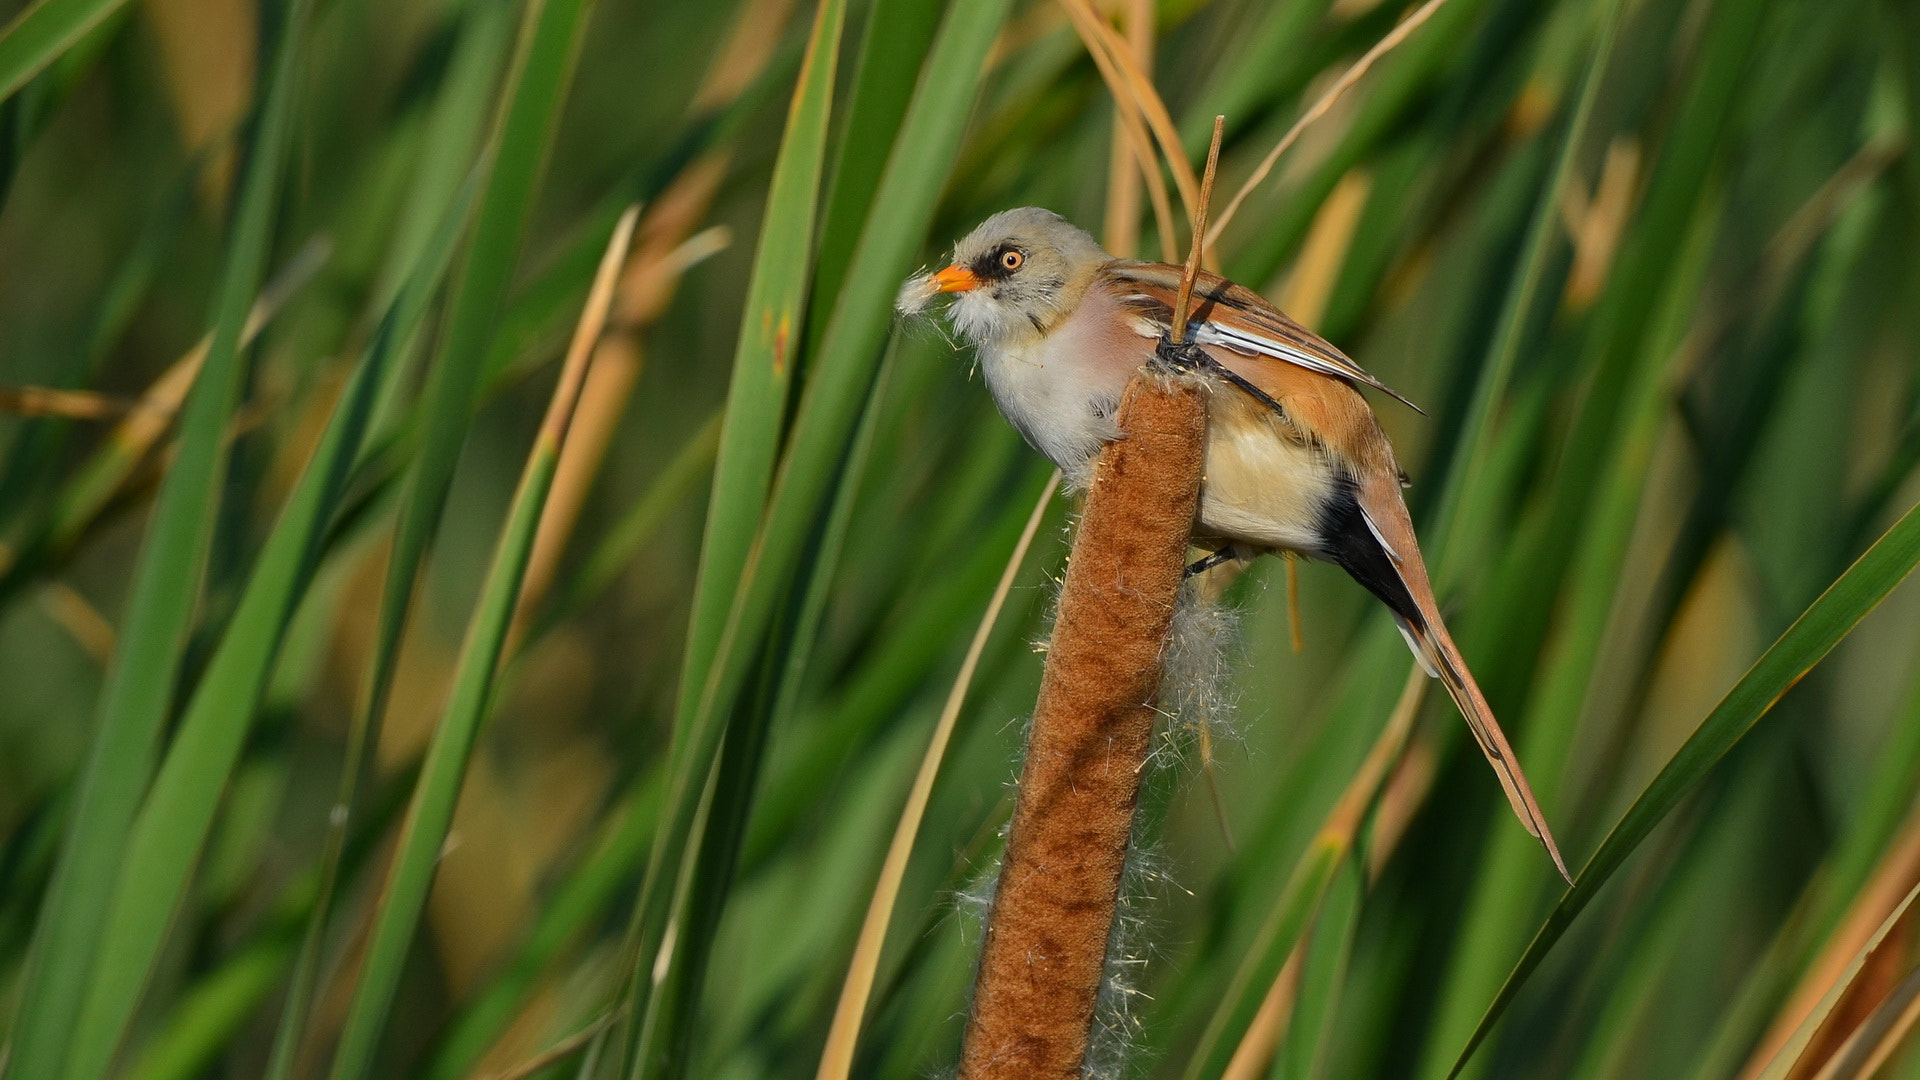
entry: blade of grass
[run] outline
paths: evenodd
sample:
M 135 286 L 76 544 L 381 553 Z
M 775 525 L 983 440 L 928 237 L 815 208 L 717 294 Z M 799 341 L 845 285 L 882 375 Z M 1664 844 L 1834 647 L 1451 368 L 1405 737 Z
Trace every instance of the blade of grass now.
M 844 1080 L 850 1074 L 861 1025 L 900 888 L 939 770 L 974 674 L 998 616 L 1061 479 L 1057 470 L 1043 489 L 984 612 L 939 717 L 899 819 L 868 908 L 831 1023 L 817 1073 L 817 1080 Z
M 644 1014 L 652 967 L 666 928 L 674 870 L 680 865 L 714 756 L 776 606 L 799 564 L 806 539 L 829 494 L 879 360 L 897 281 L 907 274 L 962 133 L 984 57 L 1006 8 L 1005 0 L 951 6 L 936 39 L 849 265 L 861 268 L 844 285 L 799 412 L 771 500 L 757 528 L 708 663 L 686 665 L 681 703 L 688 710 L 677 715 L 667 808 L 636 906 L 630 954 L 630 1017 Z M 708 514 L 742 515 L 743 509 L 714 507 Z M 750 309 L 744 331 L 753 332 L 756 318 Z M 632 1055 L 635 1030 L 622 1053 Z
M 369 420 L 389 351 L 375 346 L 358 367 L 334 411 L 328 427 L 262 551 L 235 613 L 194 693 L 128 837 L 112 905 L 102 928 L 90 989 L 73 1033 L 65 1076 L 70 1080 L 93 1080 L 105 1074 L 131 1020 L 189 884 L 278 653 L 286 627 L 316 567 L 326 532 L 342 497 Z
M 214 307 L 212 341 L 181 421 L 180 449 L 160 489 L 148 536 L 138 557 L 117 651 L 100 696 L 98 722 L 63 849 L 45 898 L 23 985 L 10 1076 L 20 1080 L 50 1080 L 60 1073 L 84 993 L 98 934 L 138 802 L 148 785 L 160 731 L 176 687 L 178 658 L 190 632 L 201 574 L 206 566 L 224 473 L 227 426 L 238 404 L 245 368 L 240 338 L 269 254 L 282 169 L 291 137 L 307 0 L 296 0 L 282 28 L 252 144 Z
M 861 228 L 912 95 L 912 89 L 939 22 L 942 5 L 934 0 L 875 0 L 870 6 L 850 89 L 846 95 L 838 138 L 819 221 L 812 289 L 808 301 L 813 311 L 833 311 Z M 805 357 L 817 357 L 828 319 L 809 319 Z
M 1435 11 L 1423 33 L 1411 34 L 1396 50 L 1397 55 L 1376 74 L 1369 93 L 1355 104 L 1353 122 L 1327 157 L 1261 228 L 1241 231 L 1246 238 L 1230 260 L 1233 278 L 1265 282 L 1273 277 L 1296 246 L 1320 204 L 1346 172 L 1363 162 L 1367 155 L 1386 140 L 1417 110 L 1431 102 L 1437 75 L 1445 65 L 1470 52 L 1477 19 L 1488 5 L 1486 0 L 1453 0 Z
M 1849 961 L 1870 946 L 1873 934 L 1896 909 L 1903 891 L 1920 876 L 1920 816 L 1910 812 L 1896 836 L 1885 847 L 1876 866 L 1850 890 L 1851 903 L 1808 961 L 1797 987 L 1782 1001 L 1772 1023 L 1760 1037 L 1737 1075 L 1743 1080 L 1755 1079 L 1792 1044 L 1795 1036 L 1821 1010 L 1831 1011 L 1831 1003 L 1821 1004 L 1831 990 L 1845 979 Z
M 147 388 L 129 416 L 119 423 L 55 495 L 47 515 L 17 550 L 0 549 L 0 599 L 4 599 L 51 565 L 58 565 L 102 520 L 116 496 L 124 492 L 155 445 L 170 428 L 204 364 L 212 342 L 211 333 L 177 360 Z M 289 299 L 315 276 L 328 259 L 329 245 L 317 239 L 308 243 L 263 287 L 248 314 L 238 347 L 246 349 Z
M 1810 1076 L 1811 1070 L 1802 1066 L 1805 1055 L 1827 1041 L 1820 1036 L 1831 1034 L 1825 1030 L 1837 1016 L 1837 1008 L 1853 988 L 1857 980 L 1891 933 L 1904 919 L 1920 891 L 1920 882 L 1908 889 L 1904 896 L 1880 922 L 1866 942 L 1857 949 L 1814 1007 L 1759 1074 L 1758 1080 L 1786 1080 L 1790 1076 Z M 1904 951 L 1906 942 L 1897 942 L 1896 947 Z M 1819 1065 L 1817 1060 L 1806 1065 Z
M 693 873 L 679 893 L 676 925 L 681 944 L 663 954 L 665 962 L 654 967 L 655 988 L 643 1021 L 640 1068 L 681 1075 L 694 1069 L 694 1035 L 714 945 L 733 884 L 774 725 L 788 723 L 808 670 L 862 486 L 893 364 L 884 362 L 849 447 L 826 512 L 809 543 L 811 564 L 798 579 L 771 635 L 764 667 L 756 674 L 742 708 L 726 733 L 702 823 L 696 830 L 702 843 L 688 849 Z
M 1427 0 L 1365 53 L 1338 78 L 1299 118 L 1260 162 L 1218 216 L 1207 237 L 1208 245 L 1214 245 L 1246 199 L 1266 179 L 1281 156 L 1294 144 L 1305 129 L 1322 116 L 1383 56 L 1398 46 L 1449 0 Z
M 224 791 L 273 670 L 285 630 L 316 569 L 329 528 L 346 492 L 352 467 L 360 455 L 388 372 L 442 277 L 471 192 L 451 207 L 449 219 L 364 353 L 335 408 L 322 437 L 266 543 L 232 619 L 194 693 L 134 825 L 102 938 L 95 973 L 73 1040 L 66 1076 L 71 1080 L 92 1080 L 104 1073 L 131 1020 L 168 935 L 168 928 L 187 891 Z
M 1416 664 L 1410 670 L 1397 703 L 1371 748 L 1302 854 L 1210 1018 L 1182 1074 L 1188 1080 L 1222 1075 L 1235 1057 L 1269 991 L 1309 927 L 1343 863 L 1352 852 L 1356 838 L 1411 734 L 1428 682 L 1422 669 Z M 1279 1032 L 1271 1029 L 1266 1033 L 1277 1039 Z M 1247 1056 L 1260 1056 L 1250 1048 Z
M 770 486 L 782 440 L 788 394 L 804 329 L 812 250 L 846 10 L 845 0 L 822 0 L 816 8 L 767 197 L 767 209 L 755 253 L 721 429 L 676 709 L 676 734 L 669 748 L 670 788 L 661 830 L 668 830 L 687 793 L 679 783 L 692 780 L 682 768 L 699 769 L 697 796 L 712 797 L 717 769 L 711 754 L 696 764 L 687 756 L 679 725 L 699 708 L 703 676 L 719 651 Z M 704 973 L 704 940 L 690 965 L 682 955 L 650 956 L 636 922 L 629 936 L 628 979 L 620 1044 L 623 1075 L 643 1076 L 683 1048 L 682 1025 Z M 672 911 L 687 911 L 691 891 L 724 886 L 733 860 L 704 859 L 699 844 L 663 855 L 662 836 L 656 836 L 636 915 L 644 914 L 663 866 L 681 866 Z M 736 742 L 734 758 L 757 777 L 760 733 L 747 733 Z M 722 806 L 721 819 L 731 822 L 738 807 Z M 719 770 L 729 782 L 740 776 L 738 768 Z M 696 811 L 688 800 L 685 825 L 690 828 Z
M 480 179 L 473 225 L 449 303 L 442 340 L 422 395 L 417 448 L 410 458 L 407 485 L 394 534 L 367 679 L 349 727 L 338 792 L 329 817 L 320 893 L 295 971 L 267 1072 L 269 1080 L 290 1080 L 301 1040 L 337 881 L 338 863 L 358 784 L 386 707 L 418 576 L 445 503 L 528 220 L 573 75 L 592 0 L 532 0 L 526 6 L 490 133 L 475 168 Z M 490 81 L 480 72 L 454 85 L 462 93 L 480 93 Z M 464 110 L 449 105 L 443 117 L 448 129 L 464 124 Z M 467 34 L 483 39 L 494 31 L 483 18 L 467 25 Z M 445 134 L 450 152 L 462 142 L 455 132 Z M 471 47 L 484 53 L 486 40 Z
M 254 945 L 221 967 L 216 976 L 199 982 L 178 1008 L 177 1016 L 164 1034 L 143 1047 L 125 1073 L 126 1080 L 185 1080 L 205 1073 L 240 1023 L 280 981 L 295 949 L 292 939 L 284 937 Z
M 724 414 L 694 596 L 677 710 L 682 717 L 696 709 L 704 671 L 712 664 L 771 482 L 781 439 L 788 390 L 805 310 L 808 275 L 802 270 L 812 245 L 841 34 L 845 17 L 844 0 L 823 0 L 818 7 L 768 195 L 766 220 L 758 241 Z
M 1560 624 L 1526 691 L 1528 726 L 1521 745 L 1552 806 L 1555 790 L 1569 775 L 1568 760 L 1618 592 L 1619 567 L 1639 514 L 1647 462 L 1687 362 L 1672 350 L 1698 348 L 1697 327 L 1673 325 L 1693 313 L 1675 298 L 1695 290 L 1717 211 L 1707 200 L 1708 182 L 1747 73 L 1765 4 L 1735 2 L 1716 3 L 1687 77 L 1687 97 L 1663 146 L 1638 218 L 1581 342 L 1581 368 L 1593 372 L 1544 501 L 1539 531 L 1518 545 L 1525 554 L 1509 563 L 1496 586 L 1529 612 L 1510 611 L 1497 592 L 1486 628 Z M 1455 1066 L 1455 1049 L 1471 1032 L 1477 1004 L 1492 993 L 1544 895 L 1521 849 L 1502 832 L 1489 837 L 1490 852 L 1453 952 L 1443 1002 L 1430 1034 L 1419 1075 L 1438 1078 Z M 1464 532 L 1462 559 L 1471 562 L 1473 539 Z
M 499 659 L 542 510 L 593 353 L 605 323 L 615 283 L 638 213 L 633 207 L 617 223 L 508 514 L 456 667 L 450 699 L 433 736 L 397 848 L 392 869 L 375 912 L 373 931 L 330 1073 L 333 1080 L 357 1080 L 366 1074 L 388 1014 L 446 835 L 474 741 L 485 715 Z
M 619 891 L 644 862 L 646 849 L 657 819 L 662 791 L 661 774 L 655 770 L 638 779 L 604 820 L 590 853 L 545 902 L 523 945 L 478 998 L 457 1016 L 425 1075 L 431 1080 L 458 1080 L 471 1074 L 475 1064 L 507 1027 L 538 980 L 547 975 L 549 968 L 582 938 L 593 923 L 605 917 Z
M 8 99 L 124 4 L 126 0 L 40 0 L 14 18 L 0 33 L 0 102 Z
M 1550 949 L 1611 876 L 1656 826 L 1802 677 L 1822 659 L 1920 562 L 1920 505 L 1910 509 L 1794 622 L 1713 710 L 1630 807 L 1577 876 L 1574 886 L 1562 897 L 1507 978 L 1458 1057 L 1453 1072 L 1458 1074 Z
M 1469 530 L 1492 528 L 1486 465 L 1498 436 L 1493 417 L 1505 397 L 1540 290 L 1548 258 L 1560 234 L 1560 208 L 1580 150 L 1586 141 L 1600 87 L 1609 64 L 1625 6 L 1620 0 L 1608 0 L 1589 56 L 1578 96 L 1566 126 L 1555 165 L 1536 202 L 1520 256 L 1503 302 L 1488 355 L 1475 381 L 1471 403 L 1455 444 L 1460 448 L 1443 482 L 1429 548 L 1443 596 L 1461 566 L 1468 565 Z

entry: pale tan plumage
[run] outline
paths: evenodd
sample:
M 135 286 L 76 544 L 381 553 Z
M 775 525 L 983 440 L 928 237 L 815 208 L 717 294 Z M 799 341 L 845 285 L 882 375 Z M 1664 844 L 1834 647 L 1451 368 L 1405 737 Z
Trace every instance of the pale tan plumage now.
M 1197 283 L 1189 326 L 1193 342 L 1267 401 L 1223 378 L 1210 383 L 1208 446 L 1195 543 L 1226 548 L 1243 557 L 1284 549 L 1337 563 L 1389 605 L 1422 665 L 1448 688 L 1527 830 L 1540 839 L 1564 877 L 1567 871 L 1520 765 L 1440 617 L 1404 500 L 1393 450 L 1357 385 L 1370 386 L 1405 402 L 1342 353 L 1250 291 L 1209 273 Z M 1083 483 L 1101 444 L 1121 434 L 1111 420 L 1128 380 L 1150 359 L 1169 322 L 1181 267 L 1113 259 L 1082 231 L 1048 211 L 1026 208 L 995 215 L 955 246 L 954 265 L 903 287 L 901 309 L 916 310 L 938 292 L 957 294 L 949 318 L 976 345 L 989 388 L 1006 417 L 1073 482 Z

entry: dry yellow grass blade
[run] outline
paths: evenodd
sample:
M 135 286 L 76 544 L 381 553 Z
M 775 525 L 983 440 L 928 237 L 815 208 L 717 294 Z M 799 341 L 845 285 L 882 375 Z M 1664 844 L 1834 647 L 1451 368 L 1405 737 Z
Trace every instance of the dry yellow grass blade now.
M 1365 169 L 1353 169 L 1344 175 L 1321 205 L 1304 239 L 1293 270 L 1279 293 L 1278 306 L 1307 329 L 1319 331 L 1329 302 L 1371 191 L 1371 174 Z
M 1372 806 L 1407 744 L 1429 683 L 1421 666 L 1413 664 L 1389 719 L 1322 825 L 1317 837 L 1344 852 L 1353 842 L 1368 808 Z M 1296 943 L 1221 1075 L 1221 1080 L 1255 1080 L 1265 1074 L 1289 1025 L 1305 946 L 1311 932 L 1311 921 Z M 1404 831 L 1396 829 L 1391 839 L 1395 842 Z
M 1245 1036 L 1221 1075 L 1220 1080 L 1259 1080 L 1268 1075 L 1278 1044 L 1288 1030 L 1297 995 L 1304 951 L 1296 945 L 1270 988 Z
M 1889 919 L 1905 907 L 1902 899 L 1920 877 L 1920 807 L 1916 807 L 1902 824 L 1878 866 L 1778 1013 L 1739 1074 L 1740 1080 L 1756 1080 L 1799 1037 L 1811 1038 L 1814 1032 L 1802 1030 L 1829 996 L 1850 978 L 1850 969 L 1883 931 Z
M 190 154 L 213 150 L 198 180 L 201 193 L 211 206 L 225 203 L 237 159 L 231 138 L 254 99 L 260 30 L 257 5 L 247 0 L 144 0 L 142 6 L 148 31 L 158 54 L 165 88 L 184 147 Z
M 1187 159 L 1176 129 L 1162 99 L 1137 61 L 1131 48 L 1092 7 L 1088 0 L 1059 0 L 1107 84 L 1117 106 L 1134 114 L 1153 133 L 1171 171 L 1189 216 L 1197 207 L 1200 183 L 1191 163 Z M 1158 176 L 1156 165 L 1151 174 Z
M 942 710 L 898 822 L 865 917 L 835 1011 L 816 1076 L 818 1080 L 845 1080 L 851 1071 L 861 1023 L 865 1013 L 892 913 L 939 769 L 980 658 L 1007 597 L 1060 482 L 1062 476 L 1057 470 L 1043 488 L 978 626 Z
M 560 563 L 645 362 L 640 333 L 665 311 L 683 272 L 726 246 L 725 229 L 711 229 L 687 236 L 704 216 L 725 172 L 725 159 L 717 157 L 695 163 L 648 211 L 636 232 L 633 255 L 618 281 L 607 332 L 597 346 L 572 431 L 560 458 L 553 488 L 545 507 L 515 615 L 506 655 L 515 655 L 533 616 L 555 581 Z
M 73 390 L 29 385 L 12 388 L 0 388 L 0 412 L 27 417 L 56 417 L 75 420 L 94 421 L 118 418 L 140 407 L 140 401 L 91 391 Z
M 1915 933 L 1913 900 L 1920 895 L 1920 884 L 1915 884 L 1877 926 L 1868 941 L 1852 955 L 1846 968 L 1761 1074 L 1762 1080 L 1825 1080 L 1839 1074 L 1858 1075 L 1853 1069 L 1844 1069 L 1852 1042 L 1862 1027 L 1875 1021 L 1877 1007 L 1897 993 L 1902 997 L 1897 1007 L 1903 1012 L 1914 987 L 1894 985 L 1897 981 L 1911 984 L 1910 954 Z
M 1244 201 L 1269 175 L 1281 156 L 1295 143 L 1304 131 L 1327 112 L 1380 58 L 1403 42 L 1416 29 L 1430 18 L 1448 0 L 1429 0 L 1401 22 L 1340 76 L 1298 119 L 1248 177 L 1215 221 L 1207 239 L 1210 246 L 1214 245 Z
M 1920 968 L 1907 973 L 1893 994 L 1868 1017 L 1820 1072 L 1814 1080 L 1864 1080 L 1878 1075 L 1879 1071 L 1902 1045 L 1920 1016 Z
M 1104 244 L 1109 252 L 1122 257 L 1135 257 L 1138 253 L 1143 173 L 1136 169 L 1135 152 L 1124 140 L 1125 108 L 1117 101 L 1114 106 L 1114 135 L 1110 152 L 1109 181 L 1103 233 Z M 1127 42 L 1136 63 L 1150 76 L 1153 69 L 1154 45 L 1154 8 L 1152 0 L 1124 0 L 1123 16 Z M 1173 241 L 1169 221 L 1162 220 L 1164 227 L 1161 239 L 1163 251 L 1171 248 Z
M 87 599 L 65 582 L 55 580 L 42 585 L 36 595 L 42 610 L 58 625 L 97 663 L 103 666 L 110 660 L 117 638 L 116 629 Z
M 1082 38 L 1114 101 L 1115 117 L 1119 127 L 1114 142 L 1124 146 L 1136 161 L 1141 174 L 1145 178 L 1154 213 L 1161 249 L 1161 259 L 1171 262 L 1176 258 L 1177 249 L 1171 204 L 1159 162 L 1135 101 L 1100 39 L 1082 34 Z

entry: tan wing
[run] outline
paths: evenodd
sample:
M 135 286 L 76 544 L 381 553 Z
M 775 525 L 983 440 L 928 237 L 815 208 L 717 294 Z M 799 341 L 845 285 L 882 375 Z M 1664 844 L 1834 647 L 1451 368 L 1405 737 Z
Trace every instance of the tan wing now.
M 1513 810 L 1529 833 L 1540 840 L 1563 878 L 1572 883 L 1570 874 L 1518 760 L 1442 620 L 1396 477 L 1374 470 L 1359 479 L 1355 493 L 1369 530 L 1379 542 L 1419 613 L 1419 619 L 1400 618 L 1401 630 L 1430 675 L 1439 679 L 1457 705 L 1507 795 Z
M 1323 375 L 1372 387 L 1419 411 L 1418 406 L 1365 371 L 1341 351 L 1293 320 L 1254 292 L 1203 270 L 1195 284 L 1196 306 L 1190 317 L 1193 339 L 1199 344 L 1219 347 L 1245 355 L 1272 357 Z M 1183 270 L 1170 264 L 1122 261 L 1109 264 L 1101 271 L 1119 297 L 1145 319 L 1161 327 L 1167 326 Z

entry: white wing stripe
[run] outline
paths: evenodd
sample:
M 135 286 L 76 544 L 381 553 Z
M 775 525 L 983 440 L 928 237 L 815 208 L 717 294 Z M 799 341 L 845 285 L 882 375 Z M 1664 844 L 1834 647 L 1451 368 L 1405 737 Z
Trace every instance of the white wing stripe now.
M 1354 379 L 1357 375 L 1352 369 L 1331 363 L 1319 357 L 1268 338 L 1221 326 L 1217 323 L 1209 321 L 1199 324 L 1194 337 L 1202 344 L 1215 344 L 1250 355 L 1265 355 L 1293 363 L 1309 370 L 1346 380 Z

